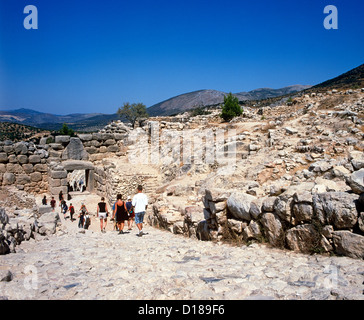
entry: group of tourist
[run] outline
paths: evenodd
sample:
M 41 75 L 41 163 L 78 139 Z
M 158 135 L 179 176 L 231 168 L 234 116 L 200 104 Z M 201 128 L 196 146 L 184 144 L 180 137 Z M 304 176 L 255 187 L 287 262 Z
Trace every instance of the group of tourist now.
M 138 229 L 138 235 L 139 237 L 143 235 L 143 229 L 144 217 L 148 204 L 148 198 L 143 192 L 143 188 L 140 184 L 137 189 L 137 193 L 132 200 L 129 195 L 126 202 L 122 200 L 122 195 L 117 193 L 117 201 L 113 204 L 111 221 L 114 221 L 114 230 L 116 229 L 120 234 L 124 234 L 124 228 L 126 220 L 128 224 L 128 230 L 132 230 L 134 221 Z M 97 217 L 100 221 L 100 228 L 102 233 L 106 233 L 107 219 L 109 215 L 109 211 L 104 197 L 101 197 L 101 201 L 97 204 Z M 79 211 L 79 218 L 78 227 L 81 228 L 87 229 L 91 223 L 90 216 L 85 204 L 83 202 Z M 71 202 L 69 207 L 63 197 L 62 190 L 59 195 L 59 201 L 62 212 L 66 220 L 66 213 L 69 211 L 71 222 L 75 221 L 74 217 L 75 209 Z M 53 211 L 55 211 L 56 201 L 53 196 L 50 204 Z M 42 200 L 42 205 L 47 205 L 46 195 Z
M 120 234 L 124 234 L 125 221 L 129 222 L 128 223 L 128 230 L 132 230 L 134 220 L 139 231 L 137 236 L 143 236 L 143 227 L 144 217 L 148 204 L 148 200 L 147 196 L 143 192 L 143 188 L 140 184 L 137 189 L 137 193 L 132 200 L 129 195 L 126 202 L 122 200 L 122 195 L 117 193 L 117 199 L 113 206 L 112 210 L 113 214 L 111 220 L 115 221 L 114 228 L 118 230 Z M 105 232 L 107 222 L 108 212 L 104 197 L 102 197 L 97 207 L 97 216 L 100 220 L 100 224 L 101 232 Z

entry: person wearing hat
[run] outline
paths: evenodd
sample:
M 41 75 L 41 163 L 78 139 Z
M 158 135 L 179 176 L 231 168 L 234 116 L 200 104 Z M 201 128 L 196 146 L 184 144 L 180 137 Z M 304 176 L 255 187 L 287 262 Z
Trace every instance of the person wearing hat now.
M 107 232 L 105 230 L 107 223 L 107 213 L 108 211 L 106 202 L 105 204 L 105 199 L 103 196 L 101 199 L 101 202 L 98 203 L 97 210 L 97 216 L 100 220 L 100 224 L 101 232 L 103 233 Z
M 128 196 L 127 198 L 126 207 L 129 215 L 128 224 L 128 230 L 132 230 L 134 220 L 135 216 L 133 209 L 131 198 L 131 196 Z

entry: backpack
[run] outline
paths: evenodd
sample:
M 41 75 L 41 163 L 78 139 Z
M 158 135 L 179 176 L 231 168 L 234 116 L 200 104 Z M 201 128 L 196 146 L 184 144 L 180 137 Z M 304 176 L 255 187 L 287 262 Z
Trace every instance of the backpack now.
M 91 220 L 89 216 L 87 216 L 85 220 L 85 225 L 84 223 L 85 227 L 86 228 L 91 224 Z

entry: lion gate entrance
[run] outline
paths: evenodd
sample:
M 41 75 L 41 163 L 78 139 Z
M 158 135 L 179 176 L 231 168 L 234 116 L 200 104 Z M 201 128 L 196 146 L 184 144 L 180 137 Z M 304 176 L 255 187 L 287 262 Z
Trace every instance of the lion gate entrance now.
M 75 181 L 77 184 L 76 191 L 84 191 L 93 192 L 95 183 L 94 174 L 95 169 L 92 163 L 88 161 L 78 160 L 68 160 L 58 164 L 52 168 L 50 168 L 49 177 L 49 186 L 50 192 L 52 196 L 57 196 L 61 190 L 66 200 L 70 191 L 74 191 L 75 185 Z

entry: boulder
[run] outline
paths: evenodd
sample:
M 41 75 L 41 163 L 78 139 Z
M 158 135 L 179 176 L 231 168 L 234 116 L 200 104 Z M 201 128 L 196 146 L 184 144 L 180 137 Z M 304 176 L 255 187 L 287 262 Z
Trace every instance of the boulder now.
M 69 143 L 65 149 L 62 154 L 62 159 L 79 160 L 88 160 L 89 155 L 88 154 L 84 148 L 84 147 L 80 139 L 80 138 L 75 137 L 71 137 Z
M 364 233 L 364 212 L 360 212 L 358 220 L 358 225 L 360 230 Z
M 78 134 L 77 136 L 79 137 L 81 141 L 91 141 L 93 139 L 92 134 Z
M 14 184 L 16 179 L 14 174 L 12 173 L 7 172 L 3 174 L 3 184 L 6 185 L 10 185 Z
M 32 164 L 36 164 L 41 162 L 41 159 L 39 155 L 30 155 L 28 159 L 29 163 Z
M 20 164 L 26 164 L 28 161 L 28 157 L 25 155 L 19 155 L 18 154 L 17 159 Z
M 197 238 L 202 241 L 209 241 L 211 240 L 210 231 L 208 227 L 208 224 L 206 220 L 203 220 L 199 222 L 197 226 L 196 233 Z
M 351 194 L 343 192 L 326 192 L 328 193 L 314 194 L 313 197 L 313 205 L 314 213 L 318 218 L 322 225 L 328 224 L 332 224 L 337 229 L 353 228 L 358 220 L 358 214 L 356 206 L 359 196 L 355 194 Z
M 258 198 L 254 200 L 253 200 L 250 205 L 250 210 L 249 212 L 252 219 L 257 220 L 260 216 L 262 212 L 262 206 L 264 199 L 265 198 Z
M 348 176 L 346 180 L 347 184 L 351 187 L 352 191 L 358 194 L 360 194 L 364 192 L 364 168 L 357 171 L 356 171 L 349 176 Z
M 118 152 L 119 150 L 119 149 L 118 145 L 109 145 L 107 148 L 107 152 L 114 153 Z
M 0 223 L 4 225 L 8 223 L 9 222 L 9 218 L 4 208 L 0 208 Z
M 61 222 L 59 215 L 55 212 L 46 212 L 37 219 L 35 223 L 37 227 L 37 232 L 42 235 L 51 235 L 55 233 L 57 225 Z
M 227 200 L 231 193 L 231 191 L 223 189 L 212 188 L 210 189 L 206 189 L 205 192 L 205 198 L 209 201 L 215 202 L 219 202 L 226 201 Z
M 360 151 L 351 151 L 349 155 L 349 160 L 353 166 L 353 167 L 355 170 L 359 170 L 364 168 L 364 152 Z
M 215 214 L 222 211 L 226 209 L 226 202 L 218 202 L 216 203 L 208 200 L 209 208 L 212 214 Z
M 51 171 L 51 178 L 54 179 L 62 179 L 67 178 L 67 171 L 63 170 L 61 171 Z
M 27 184 L 31 182 L 31 178 L 28 175 L 24 174 L 19 174 L 18 176 L 17 174 L 16 180 L 16 184 L 21 185 L 23 185 Z
M 354 258 L 364 259 L 364 236 L 359 235 L 353 233 L 349 231 L 333 231 L 333 240 L 336 253 L 348 256 Z
M 10 252 L 10 248 L 6 239 L 4 235 L 3 234 L 2 230 L 0 230 L 0 255 L 2 255 L 6 254 Z
M 8 162 L 8 158 L 7 153 L 0 153 L 0 163 L 6 163 Z
M 262 205 L 262 211 L 265 212 L 274 212 L 274 204 L 277 198 L 277 197 L 272 196 L 274 197 L 270 197 L 264 198 Z
M 186 228 L 187 233 L 189 237 L 196 237 L 196 230 L 198 225 L 200 221 L 204 220 L 204 217 L 203 208 L 202 208 L 198 206 L 187 206 L 189 207 L 185 207 L 184 218 L 184 225 Z
M 243 237 L 245 241 L 248 241 L 253 239 L 260 240 L 262 236 L 262 235 L 259 224 L 256 221 L 252 220 L 251 220 L 249 224 L 243 231 Z
M 292 221 L 292 215 L 291 208 L 293 199 L 292 195 L 285 193 L 277 197 L 274 203 L 274 213 L 276 213 L 280 219 L 289 223 L 293 222 Z
M 55 143 L 66 144 L 70 142 L 70 136 L 56 136 L 55 139 Z
M 286 234 L 286 242 L 288 247 L 292 250 L 301 252 L 306 253 L 312 253 L 316 249 L 320 248 L 321 244 L 320 243 L 321 237 L 318 231 L 315 229 L 313 225 L 309 224 L 300 225 L 295 227 L 288 230 Z
M 16 154 L 26 155 L 28 151 L 28 148 L 26 142 L 22 141 L 20 142 L 19 142 L 15 144 L 14 145 L 14 150 Z
M 253 202 L 257 198 L 253 196 L 245 193 L 237 192 L 233 192 L 229 197 L 227 200 L 227 207 L 230 213 L 237 219 L 245 220 L 249 221 L 251 220 L 250 209 L 252 200 Z
M 32 182 L 38 182 L 42 181 L 42 174 L 39 172 L 35 172 L 30 174 L 30 178 Z
M 333 165 L 329 162 L 324 160 L 320 160 L 310 165 L 309 170 L 318 173 L 322 172 L 320 173 L 326 172 L 333 168 Z
M 267 212 L 262 215 L 261 222 L 263 226 L 265 234 L 270 244 L 274 246 L 283 247 L 284 245 L 284 234 L 282 225 L 280 219 L 273 213 Z
M 229 229 L 230 230 L 237 235 L 241 234 L 243 231 L 243 229 L 247 227 L 247 224 L 244 222 L 238 220 L 232 219 L 227 219 L 227 225 Z
M 293 205 L 292 212 L 296 222 L 300 223 L 301 222 L 310 222 L 312 219 L 313 214 L 312 199 L 312 194 L 309 192 L 304 192 L 302 193 L 295 193 L 293 197 L 294 204 Z

